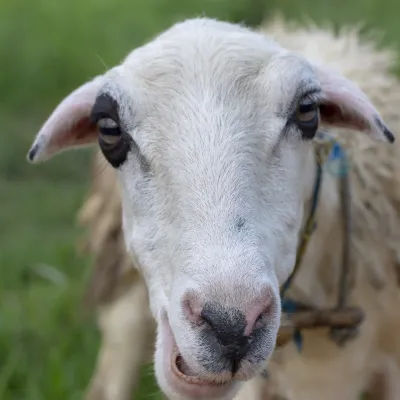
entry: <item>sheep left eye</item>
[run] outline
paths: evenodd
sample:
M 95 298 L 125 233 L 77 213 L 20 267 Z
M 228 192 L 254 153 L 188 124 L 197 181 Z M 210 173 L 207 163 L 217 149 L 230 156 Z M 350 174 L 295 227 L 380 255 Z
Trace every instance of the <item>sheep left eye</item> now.
M 318 128 L 319 120 L 319 108 L 317 103 L 311 99 L 305 97 L 299 104 L 296 110 L 295 117 L 295 122 L 299 129 L 301 130 L 303 138 L 308 139 L 312 139 L 315 135 Z

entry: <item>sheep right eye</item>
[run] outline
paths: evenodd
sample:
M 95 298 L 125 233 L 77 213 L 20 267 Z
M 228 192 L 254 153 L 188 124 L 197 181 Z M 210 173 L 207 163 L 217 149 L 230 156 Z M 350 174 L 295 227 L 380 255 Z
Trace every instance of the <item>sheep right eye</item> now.
M 132 140 L 128 133 L 123 131 L 118 123 L 113 119 L 109 117 L 100 117 L 96 123 L 98 131 L 98 143 L 103 154 L 110 164 L 115 168 L 120 167 L 125 161 L 132 145 Z
M 117 122 L 110 118 L 101 118 L 97 123 L 99 134 L 99 140 L 101 145 L 112 146 L 118 144 L 122 137 L 122 133 L 120 128 Z

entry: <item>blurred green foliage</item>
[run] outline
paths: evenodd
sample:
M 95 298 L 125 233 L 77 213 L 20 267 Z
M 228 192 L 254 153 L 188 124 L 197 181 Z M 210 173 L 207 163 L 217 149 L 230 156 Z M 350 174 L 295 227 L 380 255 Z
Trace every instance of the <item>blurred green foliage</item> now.
M 75 225 L 75 215 L 82 202 L 88 179 L 91 152 L 87 150 L 61 155 L 47 164 L 33 167 L 26 164 L 25 155 L 33 137 L 47 116 L 63 97 L 83 82 L 122 60 L 130 50 L 146 41 L 173 23 L 184 18 L 203 15 L 256 25 L 275 10 L 280 8 L 287 17 L 299 19 L 309 16 L 318 21 L 330 21 L 337 27 L 347 23 L 366 22 L 366 29 L 378 27 L 384 34 L 385 42 L 400 47 L 400 30 L 398 19 L 400 4 L 397 0 L 354 0 L 350 3 L 331 0 L 72 0 L 0 0 L 0 127 L 0 293 L 0 400 L 81 399 L 93 370 L 99 339 L 93 318 L 80 311 L 83 287 L 91 261 L 76 254 L 75 243 L 80 233 Z M 146 369 L 143 376 L 141 398 L 152 396 L 156 392 L 150 370 Z

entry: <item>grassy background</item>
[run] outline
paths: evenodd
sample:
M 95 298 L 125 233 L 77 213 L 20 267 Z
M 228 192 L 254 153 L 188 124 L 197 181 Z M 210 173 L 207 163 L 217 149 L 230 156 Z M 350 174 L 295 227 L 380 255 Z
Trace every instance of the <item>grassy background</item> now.
M 296 18 L 310 16 L 315 19 L 332 22 L 338 27 L 346 23 L 365 22 L 367 27 L 379 28 L 385 35 L 385 42 L 400 47 L 400 27 L 398 21 L 400 6 L 399 0 L 355 0 L 345 2 L 334 0 L 77 0 L 0 0 L 0 13 L 0 210 L 0 400 L 80 399 L 92 373 L 99 339 L 93 318 L 80 312 L 80 302 L 90 260 L 78 256 L 74 250 L 79 233 L 74 220 L 76 211 L 80 206 L 86 189 L 90 156 L 88 151 L 64 154 L 42 166 L 32 167 L 25 162 L 25 154 L 40 125 L 62 97 L 89 78 L 121 60 L 128 52 L 177 20 L 192 16 L 204 15 L 255 24 L 279 7 L 287 17 Z M 153 397 L 155 389 L 150 370 L 144 370 L 140 399 Z

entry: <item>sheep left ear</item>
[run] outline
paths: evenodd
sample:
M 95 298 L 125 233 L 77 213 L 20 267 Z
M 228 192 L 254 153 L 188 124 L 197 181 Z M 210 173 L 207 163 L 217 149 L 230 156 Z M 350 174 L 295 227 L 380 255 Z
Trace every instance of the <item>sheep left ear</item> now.
M 59 152 L 72 148 L 87 146 L 95 143 L 97 136 L 97 131 L 96 127 L 90 120 L 90 113 L 96 98 L 97 93 L 104 82 L 102 76 L 98 76 L 79 87 L 64 98 L 55 109 L 45 122 L 38 133 L 28 153 L 27 158 L 30 163 L 37 163 L 45 161 L 49 159 Z
M 366 133 L 373 138 L 377 140 L 393 143 L 395 139 L 394 135 L 388 128 L 369 98 L 355 83 L 325 66 L 315 66 L 315 70 L 321 85 L 323 97 L 320 109 L 321 119 L 321 123 L 324 124 L 354 129 Z

